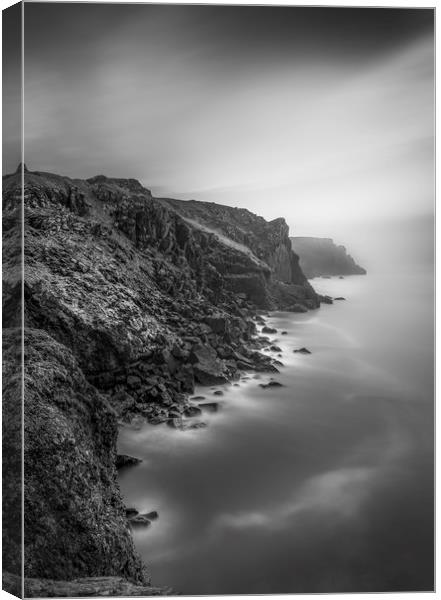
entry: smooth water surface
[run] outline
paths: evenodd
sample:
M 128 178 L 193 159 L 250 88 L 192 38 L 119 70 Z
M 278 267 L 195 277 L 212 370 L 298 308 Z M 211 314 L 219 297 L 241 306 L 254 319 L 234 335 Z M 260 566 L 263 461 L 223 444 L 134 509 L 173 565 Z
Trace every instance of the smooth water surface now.
M 283 351 L 281 374 L 274 376 L 284 387 L 263 389 L 257 384 L 269 380 L 269 375 L 251 375 L 237 386 L 223 386 L 223 398 L 212 397 L 214 389 L 200 389 L 196 391 L 222 403 L 220 413 L 206 416 L 207 429 L 179 432 L 164 426 L 147 426 L 139 431 L 122 429 L 119 442 L 120 451 L 143 458 L 142 464 L 121 473 L 120 483 L 127 505 L 142 511 L 158 510 L 160 518 L 147 530 L 134 530 L 135 543 L 148 566 L 155 585 L 169 585 L 182 594 L 275 593 L 433 590 L 433 286 L 431 272 L 356 276 L 341 279 L 317 279 L 312 282 L 317 291 L 347 298 L 306 314 L 274 313 L 267 322 L 279 330 L 274 338 Z M 305 346 L 311 350 L 311 355 L 294 354 L 293 349 Z

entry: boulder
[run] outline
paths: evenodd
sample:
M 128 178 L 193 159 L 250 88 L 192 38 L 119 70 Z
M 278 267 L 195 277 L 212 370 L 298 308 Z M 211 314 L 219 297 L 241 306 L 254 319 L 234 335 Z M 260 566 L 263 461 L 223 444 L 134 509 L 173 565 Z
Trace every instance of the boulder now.
M 162 415 L 156 414 L 158 415 L 149 416 L 148 419 L 149 424 L 154 425 L 159 425 L 168 421 L 168 417 L 166 415 Z
M 185 409 L 184 413 L 186 417 L 192 417 L 199 416 L 201 413 L 202 412 L 200 408 L 195 406 L 190 406 Z
M 205 322 L 211 329 L 215 333 L 222 336 L 228 332 L 228 319 L 224 316 L 220 314 L 209 316 L 205 318 Z
M 224 363 L 218 358 L 215 350 L 210 345 L 199 344 L 192 348 L 190 355 L 190 361 L 193 365 L 194 376 L 197 382 L 203 385 L 216 385 L 226 383 L 228 380 L 224 373 Z
M 311 354 L 311 351 L 304 347 L 303 347 L 299 349 L 296 349 L 292 352 L 296 353 L 307 354 Z
M 266 326 L 265 325 L 262 329 L 262 333 L 273 334 L 277 333 L 277 329 Z
M 140 377 L 135 375 L 129 375 L 127 378 L 127 384 L 130 388 L 135 389 L 139 388 L 141 386 L 142 382 L 142 381 Z
M 148 513 L 145 513 L 144 515 L 145 517 L 150 520 L 155 520 L 159 518 L 158 512 L 156 511 L 152 511 Z
M 337 297 L 335 298 L 334 299 L 334 300 L 338 301 L 342 301 L 347 299 L 343 297 Z

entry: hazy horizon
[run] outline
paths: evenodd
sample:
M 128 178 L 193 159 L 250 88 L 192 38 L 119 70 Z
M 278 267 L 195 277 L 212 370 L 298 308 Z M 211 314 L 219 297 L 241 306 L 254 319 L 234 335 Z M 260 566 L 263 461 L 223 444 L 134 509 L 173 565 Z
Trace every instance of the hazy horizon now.
M 361 261 L 365 260 L 364 232 L 382 230 L 384 222 L 404 226 L 421 246 L 427 245 L 427 235 L 420 230 L 422 221 L 430 228 L 434 210 L 434 60 L 433 11 L 429 9 L 259 7 L 242 6 L 116 5 L 29 3 L 25 5 L 25 160 L 30 170 L 44 170 L 83 179 L 100 173 L 114 177 L 136 177 L 156 195 L 215 202 L 246 208 L 270 220 L 283 215 L 290 227 L 290 235 L 329 237 L 342 244 Z M 14 171 L 20 159 L 6 130 L 4 170 Z M 13 93 L 5 101 L 14 102 Z

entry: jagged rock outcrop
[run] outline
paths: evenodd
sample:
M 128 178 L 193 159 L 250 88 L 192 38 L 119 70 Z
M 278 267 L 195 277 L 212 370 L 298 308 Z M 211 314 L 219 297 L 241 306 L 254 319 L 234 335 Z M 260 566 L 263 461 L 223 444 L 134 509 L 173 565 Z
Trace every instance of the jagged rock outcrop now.
M 300 261 L 300 266 L 307 277 L 312 278 L 320 276 L 331 276 L 361 274 L 366 274 L 366 270 L 358 265 L 351 256 L 347 254 L 345 247 L 341 245 L 336 245 L 332 239 L 328 238 L 304 237 L 291 237 L 292 249 L 299 255 Z
M 240 209 L 208 202 L 190 201 L 162 198 L 161 202 L 179 213 L 187 223 L 213 234 L 217 240 L 246 254 L 262 269 L 262 274 L 252 268 L 244 273 L 242 269 L 233 267 L 235 262 L 227 264 L 227 269 L 222 269 L 227 285 L 236 293 L 245 292 L 260 306 L 272 308 L 286 304 L 285 297 L 288 293 L 301 300 L 309 300 L 310 307 L 316 306 L 317 299 L 299 265 L 298 256 L 292 251 L 288 226 L 282 217 L 269 222 L 245 209 Z
M 149 586 L 149 577 L 134 548 L 116 477 L 116 449 L 117 422 L 177 423 L 183 429 L 193 413 L 188 398 L 196 382 L 205 384 L 235 379 L 242 368 L 277 372 L 275 360 L 257 351 L 263 346 L 256 333 L 257 308 L 317 307 L 320 301 L 299 267 L 297 256 L 291 251 L 286 223 L 281 218 L 269 223 L 247 211 L 201 204 L 198 214 L 187 215 L 178 201 L 156 199 L 137 180 L 99 176 L 86 180 L 75 180 L 53 174 L 25 171 L 25 233 L 24 309 L 25 319 L 25 471 L 25 577 L 62 581 L 86 577 L 120 577 L 136 586 Z M 20 239 L 17 228 L 21 194 L 21 172 L 3 177 L 4 238 L 7 246 Z M 14 301 L 21 296 L 20 274 L 8 271 L 4 309 L 10 316 L 5 338 L 13 340 L 13 328 L 21 323 L 14 311 Z M 17 564 L 9 560 L 8 571 L 19 576 Z M 13 265 L 16 255 L 6 248 L 6 260 Z

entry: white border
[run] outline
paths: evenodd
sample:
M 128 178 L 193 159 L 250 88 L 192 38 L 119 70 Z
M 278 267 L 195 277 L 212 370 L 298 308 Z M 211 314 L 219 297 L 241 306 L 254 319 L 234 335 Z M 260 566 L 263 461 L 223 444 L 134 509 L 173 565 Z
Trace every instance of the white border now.
M 149 4 L 182 4 L 267 5 L 275 4 L 283 6 L 316 6 L 358 7 L 434 8 L 436 8 L 436 2 L 426 2 L 419 0 L 379 0 L 372 2 L 333 0 L 321 3 L 313 0 L 304 0 L 300 2 L 291 2 L 287 0 L 279 0 L 273 3 L 262 0 L 243 0 L 239 2 L 232 0 L 225 0 L 221 2 L 213 2 L 201 0 L 166 2 L 159 0 L 151 0 Z M 385 594 L 369 593 L 369 599 L 384 598 L 395 600 L 404 596 L 410 600 L 423 600 L 435 593 L 389 593 Z M 441 250 L 436 245 L 436 298 L 439 299 L 439 274 L 440 256 Z M 306 600 L 313 595 L 297 594 L 295 595 L 276 595 L 275 599 L 284 600 L 293 599 Z M 367 594 L 330 594 L 331 599 L 348 599 L 361 597 Z M 438 399 L 439 381 L 439 370 L 441 359 L 436 352 L 436 400 Z M 439 72 L 441 62 L 439 58 L 439 45 L 436 44 L 436 82 L 440 81 Z M 436 504 L 437 514 L 439 514 L 440 486 L 440 478 L 436 476 Z M 121 0 L 96 0 L 100 3 L 112 3 L 143 4 L 143 2 L 121 2 Z M 436 525 L 436 557 L 440 556 L 440 542 L 438 528 Z M 0 6 L 3 10 L 16 3 L 10 0 L 0 0 Z M 9 600 L 15 597 L 0 589 L 0 600 Z M 436 431 L 440 432 L 440 411 L 436 411 L 435 427 Z M 227 596 L 236 600 L 244 598 L 258 599 L 266 596 Z M 436 565 L 436 582 L 439 581 L 441 569 L 439 559 Z M 440 465 L 439 444 L 436 444 L 436 466 Z M 435 13 L 435 31 L 437 40 L 440 27 Z M 439 119 L 436 118 L 436 137 L 439 140 L 440 128 Z M 441 327 L 436 320 L 436 339 L 438 339 Z M 436 198 L 438 197 L 438 178 L 436 178 L 435 186 Z M 24 82 L 24 69 L 22 60 L 22 95 Z M 436 172 L 438 174 L 439 158 L 436 152 Z M 226 596 L 210 596 L 209 598 L 222 600 Z M 24 158 L 23 135 L 22 138 L 22 162 L 25 163 Z M 24 124 L 24 106 L 22 106 L 22 119 Z M 436 214 L 436 229 L 438 229 L 438 214 Z M 46 0 L 52 2 L 62 2 L 62 0 Z M 74 0 L 78 2 L 87 2 L 90 0 Z M 438 110 L 436 104 L 435 112 L 437 118 Z M 180 596 L 182 600 L 190 597 Z M 22 35 L 22 52 L 24 40 Z M 25 0 L 31 2 L 37 0 Z M 438 308 L 438 300 L 435 307 Z M 435 473 L 438 475 L 438 468 Z

